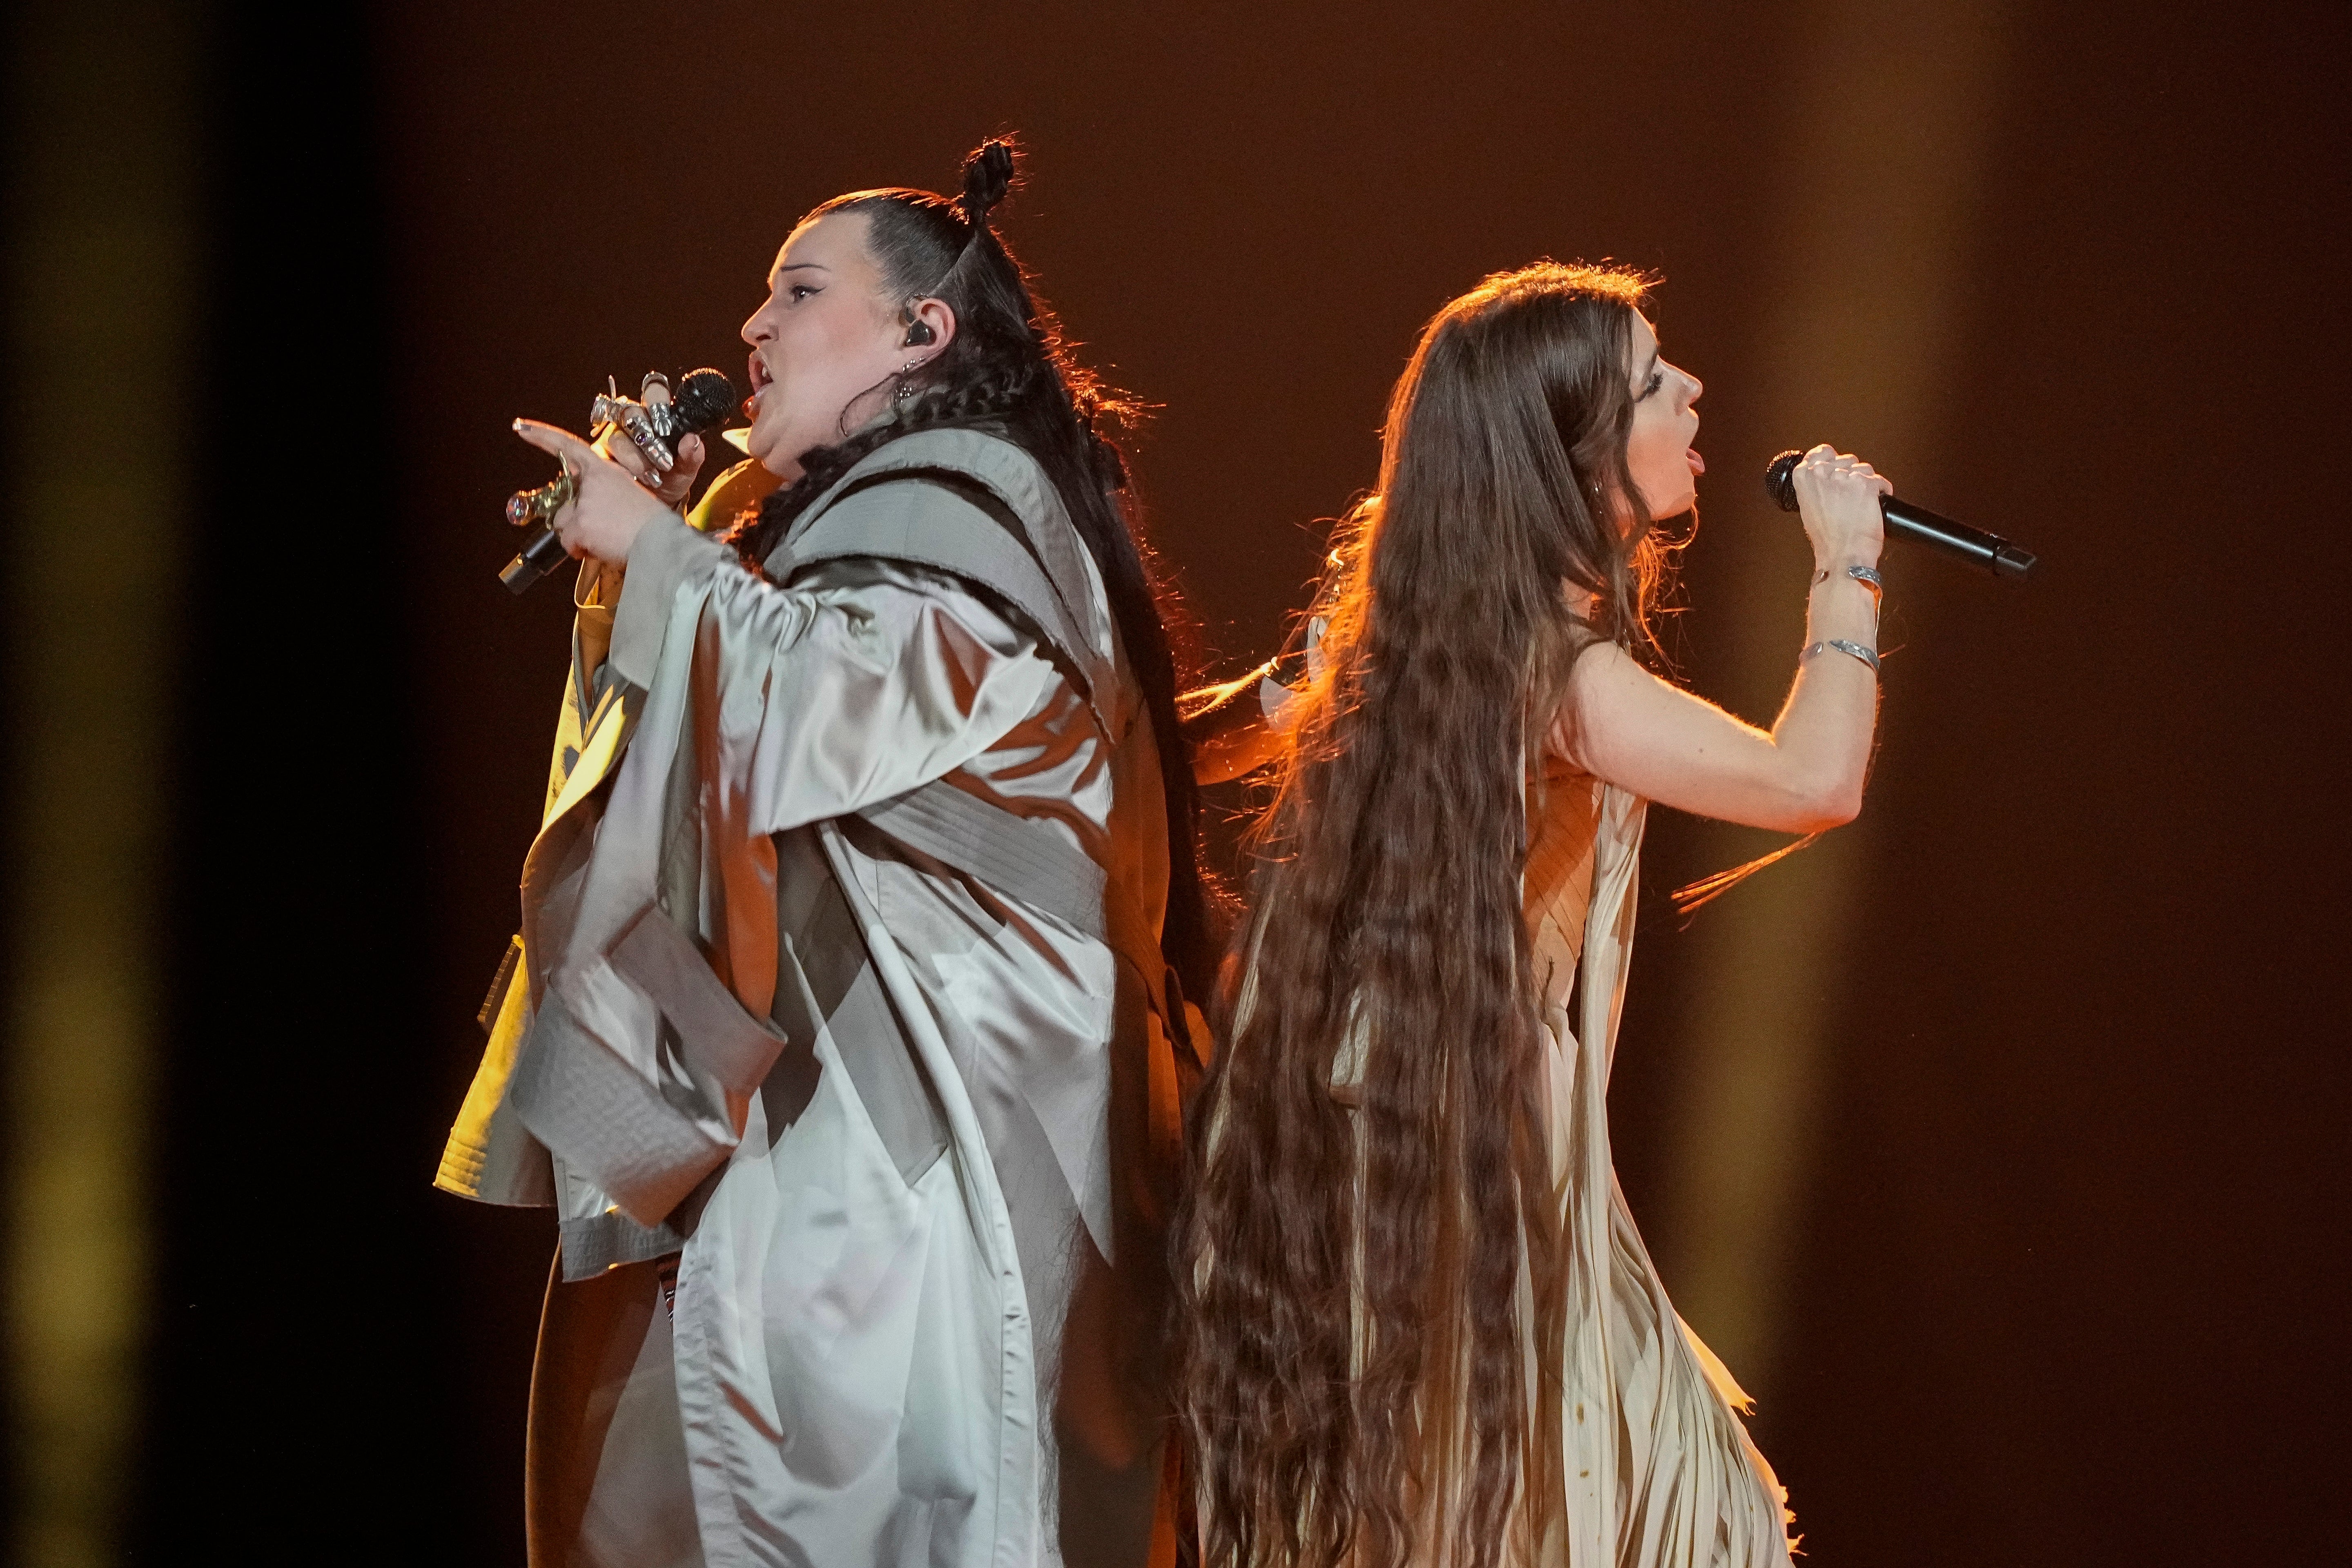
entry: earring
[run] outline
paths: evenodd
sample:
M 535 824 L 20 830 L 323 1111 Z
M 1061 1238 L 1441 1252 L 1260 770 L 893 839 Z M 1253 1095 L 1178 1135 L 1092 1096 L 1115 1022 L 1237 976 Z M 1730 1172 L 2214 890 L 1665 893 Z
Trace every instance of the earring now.
M 904 404 L 916 396 L 920 389 L 904 379 L 921 367 L 924 362 L 919 358 L 908 362 L 898 374 L 899 379 L 893 395 L 895 403 Z

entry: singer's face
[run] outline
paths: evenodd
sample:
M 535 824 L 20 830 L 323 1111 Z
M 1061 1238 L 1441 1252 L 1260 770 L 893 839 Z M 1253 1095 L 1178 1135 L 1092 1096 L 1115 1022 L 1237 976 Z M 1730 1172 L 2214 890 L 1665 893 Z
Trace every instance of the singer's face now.
M 1696 504 L 1696 479 L 1705 467 L 1694 446 L 1700 420 L 1694 405 L 1704 388 L 1697 379 L 1662 359 L 1654 328 L 1636 313 L 1628 372 L 1635 402 L 1627 448 L 1628 468 L 1652 519 L 1673 518 L 1691 510 Z
M 836 442 L 883 410 L 889 377 L 908 361 L 905 331 L 865 243 L 869 221 L 864 214 L 842 213 L 803 223 L 789 237 L 769 276 L 769 298 L 744 324 L 741 335 L 750 345 L 751 424 L 747 448 L 767 469 L 788 481 L 800 476 L 802 454 Z

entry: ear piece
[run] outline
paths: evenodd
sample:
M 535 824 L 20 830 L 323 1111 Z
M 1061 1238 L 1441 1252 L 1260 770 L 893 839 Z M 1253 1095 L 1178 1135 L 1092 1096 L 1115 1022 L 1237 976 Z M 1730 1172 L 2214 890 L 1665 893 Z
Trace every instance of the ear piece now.
M 929 346 L 936 341 L 936 331 L 929 322 L 916 317 L 911 305 L 902 310 L 902 317 L 908 323 L 906 335 L 902 346 L 908 347 Z

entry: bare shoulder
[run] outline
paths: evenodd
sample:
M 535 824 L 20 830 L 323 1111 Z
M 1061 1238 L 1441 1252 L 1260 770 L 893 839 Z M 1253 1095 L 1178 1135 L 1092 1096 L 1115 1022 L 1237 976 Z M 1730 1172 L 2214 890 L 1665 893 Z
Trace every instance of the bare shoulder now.
M 1604 735 L 1632 715 L 1624 710 L 1646 694 L 1643 688 L 1668 688 L 1614 643 L 1599 642 L 1582 650 L 1572 664 L 1562 699 L 1546 732 L 1546 752 L 1586 773 L 1594 773 L 1592 742 L 1596 734 Z

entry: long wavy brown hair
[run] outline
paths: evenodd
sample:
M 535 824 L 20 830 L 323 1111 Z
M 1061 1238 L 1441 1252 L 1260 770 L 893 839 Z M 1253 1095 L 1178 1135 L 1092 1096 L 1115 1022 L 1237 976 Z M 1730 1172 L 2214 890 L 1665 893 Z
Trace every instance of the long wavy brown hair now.
M 1645 279 L 1622 268 L 1544 263 L 1492 277 L 1433 318 L 1391 400 L 1379 495 L 1359 510 L 1342 547 L 1324 660 L 1258 837 L 1260 876 L 1230 1043 L 1204 1089 L 1179 1241 L 1178 1394 L 1207 1568 L 1490 1567 L 1532 1544 L 1561 1510 L 1558 1350 L 1534 1357 L 1535 1399 L 1521 1339 L 1559 1346 L 1565 1302 L 1560 1222 L 1539 1099 L 1538 1001 L 1521 905 L 1530 767 L 1577 653 L 1601 640 L 1641 644 L 1664 552 L 1627 468 L 1633 325 Z M 1334 1096 L 1335 1066 L 1344 1051 L 1360 1085 L 1352 1111 Z M 1535 1321 L 1521 1320 L 1522 1247 Z M 1591 597 L 1581 617 L 1570 605 L 1570 584 Z

